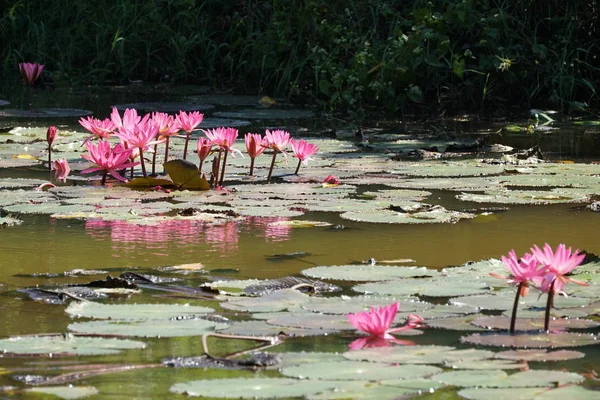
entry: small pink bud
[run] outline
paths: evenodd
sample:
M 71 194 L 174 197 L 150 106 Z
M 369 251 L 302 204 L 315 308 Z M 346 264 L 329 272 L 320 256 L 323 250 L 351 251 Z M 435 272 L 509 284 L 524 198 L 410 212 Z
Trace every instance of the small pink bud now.
M 50 126 L 47 131 L 47 141 L 49 146 L 52 146 L 57 134 L 57 130 L 56 126 Z

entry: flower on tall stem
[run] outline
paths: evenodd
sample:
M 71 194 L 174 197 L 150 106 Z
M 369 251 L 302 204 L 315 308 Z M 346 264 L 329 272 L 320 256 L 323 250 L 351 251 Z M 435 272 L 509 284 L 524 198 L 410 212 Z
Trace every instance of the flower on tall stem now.
M 245 136 L 245 140 L 246 148 L 248 154 L 251 159 L 249 175 L 253 177 L 253 174 L 255 159 L 257 157 L 263 153 L 266 147 L 261 146 L 262 138 L 260 134 L 247 133 Z
M 238 149 L 234 149 L 233 146 L 238 135 L 238 130 L 234 128 L 226 128 L 222 127 L 219 128 L 204 130 L 203 131 L 212 144 L 219 147 L 219 161 L 220 163 L 221 153 L 224 153 L 220 175 L 215 177 L 217 186 L 222 186 L 223 184 L 225 168 L 228 154 L 231 153 L 234 158 L 236 153 L 240 154 L 243 158 L 243 154 Z
M 277 154 L 280 152 L 287 156 L 285 152 L 285 148 L 289 145 L 290 141 L 290 136 L 289 132 L 281 130 L 274 130 L 272 131 L 266 130 L 264 139 L 261 144 L 262 147 L 266 148 L 273 150 L 273 156 L 267 178 L 267 183 L 269 183 L 272 175 Z
M 103 171 L 103 175 L 101 184 L 104 185 L 108 174 L 120 181 L 127 182 L 127 179 L 120 175 L 118 171 L 141 164 L 138 162 L 130 162 L 129 158 L 134 149 L 125 149 L 122 144 L 118 144 L 111 148 L 110 143 L 101 139 L 95 146 L 92 142 L 85 143 L 89 154 L 83 154 L 82 157 L 96 165 L 81 172 L 84 174 Z
M 406 325 L 399 327 L 390 329 L 399 309 L 399 303 L 395 302 L 389 306 L 371 307 L 370 311 L 364 312 L 351 313 L 346 315 L 350 323 L 356 328 L 370 335 L 369 337 L 356 340 L 349 345 L 350 349 L 355 350 L 367 346 L 369 340 L 374 341 L 381 342 L 381 339 L 391 341 L 400 344 L 415 344 L 411 342 L 400 341 L 390 334 L 420 327 L 423 320 L 420 316 L 412 314 L 408 316 Z
M 147 121 L 151 117 L 147 113 L 143 118 L 138 115 L 137 109 L 125 109 L 123 118 L 121 118 L 120 114 L 117 108 L 113 107 L 110 117 L 111 120 L 117 130 L 125 129 L 129 130 L 133 130 L 138 123 Z
M 164 163 L 168 162 L 169 147 L 170 137 L 178 133 L 181 128 L 175 117 L 163 112 L 155 112 L 151 114 L 151 121 L 158 126 L 158 134 L 160 138 L 164 139 L 165 143 L 165 150 Z M 152 161 L 152 175 L 155 175 L 155 168 L 158 144 L 154 144 L 154 151 Z
M 565 276 L 582 263 L 586 255 L 580 252 L 578 248 L 573 252 L 571 247 L 567 248 L 565 244 L 559 244 L 554 252 L 549 244 L 546 242 L 542 250 L 535 244 L 530 250 L 533 255 L 542 266 L 544 270 L 543 278 L 540 289 L 543 293 L 548 293 L 548 298 L 546 308 L 544 330 L 549 330 L 549 322 L 550 310 L 553 306 L 553 300 L 555 293 L 567 295 L 562 289 L 566 283 L 570 282 L 586 287 L 588 283 Z
M 190 134 L 203 120 L 203 114 L 197 111 L 191 112 L 180 111 L 176 118 L 176 123 L 180 128 L 186 132 L 186 136 L 183 157 L 184 161 L 187 156 L 188 143 L 190 138 Z
M 146 150 L 152 151 L 149 147 L 150 145 L 164 143 L 164 139 L 157 139 L 158 129 L 158 125 L 145 118 L 138 123 L 134 125 L 132 129 L 123 127 L 119 129 L 119 130 L 115 135 L 121 139 L 121 141 L 127 143 L 127 148 L 138 148 L 143 175 L 146 178 L 147 176 L 143 154 Z
M 55 179 L 64 183 L 71 170 L 67 160 L 64 157 L 63 159 L 59 159 L 54 161 Z
M 36 63 L 19 63 L 18 65 L 20 73 L 23 79 L 27 85 L 32 86 L 41 74 L 44 67 L 44 65 Z
M 46 140 L 47 138 L 48 150 L 48 170 L 51 171 L 52 169 L 52 145 L 56 138 L 57 134 L 57 130 L 56 126 L 51 126 L 47 129 Z
M 298 164 L 295 173 L 297 175 L 299 171 L 301 164 L 307 165 L 310 158 L 309 157 L 317 153 L 319 149 L 317 145 L 309 143 L 303 139 L 296 141 L 295 139 L 291 139 L 290 144 L 295 155 L 298 159 Z
M 517 291 L 515 297 L 511 318 L 510 329 L 510 334 L 514 333 L 518 306 L 520 296 L 526 296 L 531 282 L 535 285 L 539 285 L 543 278 L 544 270 L 538 260 L 532 254 L 526 253 L 519 259 L 516 255 L 515 251 L 511 250 L 508 257 L 502 256 L 501 258 L 504 265 L 511 273 L 508 277 L 491 272 L 490 275 L 496 278 L 502 279 L 506 279 L 508 283 L 517 284 Z
M 198 140 L 197 149 L 196 151 L 200 160 L 199 166 L 199 170 L 200 174 L 201 174 L 204 161 L 210 154 L 212 150 L 213 144 L 211 140 L 207 138 L 200 137 Z
M 109 118 L 102 120 L 89 116 L 91 117 L 83 118 L 83 117 L 78 120 L 79 124 L 92 134 L 92 135 L 85 139 L 82 145 L 95 138 L 102 139 L 106 139 L 110 137 L 114 132 L 117 127 L 115 125 L 111 119 Z

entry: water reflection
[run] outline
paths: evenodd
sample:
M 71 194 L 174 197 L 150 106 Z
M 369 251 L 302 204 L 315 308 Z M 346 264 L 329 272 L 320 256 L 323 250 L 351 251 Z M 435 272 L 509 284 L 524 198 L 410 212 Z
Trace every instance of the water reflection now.
M 218 251 L 225 254 L 235 252 L 239 250 L 240 229 L 244 229 L 256 236 L 264 238 L 266 242 L 284 241 L 289 239 L 292 228 L 288 225 L 279 224 L 289 220 L 289 218 L 279 217 L 250 217 L 246 220 L 241 222 L 228 222 L 221 224 L 210 224 L 200 221 L 166 221 L 158 225 L 136 225 L 121 221 L 85 220 L 85 231 L 87 235 L 103 242 L 109 236 L 114 250 L 123 251 L 135 251 L 142 247 L 149 250 L 164 250 L 176 247 L 183 247 L 201 244 L 207 245 L 210 251 Z M 166 252 L 155 252 L 154 255 L 169 256 Z

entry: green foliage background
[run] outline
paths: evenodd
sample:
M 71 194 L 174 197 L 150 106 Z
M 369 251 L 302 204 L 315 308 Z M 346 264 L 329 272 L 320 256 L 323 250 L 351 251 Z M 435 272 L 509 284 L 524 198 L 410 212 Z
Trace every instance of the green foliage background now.
M 44 63 L 53 80 L 60 83 L 89 83 L 126 82 L 139 79 L 156 82 L 197 83 L 293 97 L 317 104 L 326 109 L 348 110 L 379 109 L 394 112 L 408 105 L 431 110 L 462 110 L 517 106 L 556 107 L 568 110 L 597 100 L 600 65 L 599 9 L 595 0 L 487 0 L 437 1 L 347 0 L 206 0 L 95 0 L 0 0 L 0 20 L 2 79 L 16 79 L 16 64 L 23 61 Z

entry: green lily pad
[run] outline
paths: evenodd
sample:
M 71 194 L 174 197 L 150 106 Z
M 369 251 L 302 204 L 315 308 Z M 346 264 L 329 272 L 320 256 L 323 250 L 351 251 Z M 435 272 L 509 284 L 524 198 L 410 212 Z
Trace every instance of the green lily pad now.
M 314 118 L 314 113 L 309 110 L 277 109 L 271 108 L 257 109 L 245 109 L 237 111 L 225 112 L 227 111 L 215 112 L 214 115 L 218 117 L 228 118 L 249 119 L 301 119 Z
M 72 317 L 115 320 L 128 321 L 157 320 L 163 319 L 191 317 L 213 312 L 214 309 L 206 307 L 172 304 L 105 304 L 88 301 L 89 302 L 72 302 L 65 311 Z
M 286 315 L 282 315 L 278 317 L 267 320 L 267 323 L 273 325 L 290 327 L 294 328 L 311 329 L 322 330 L 325 332 L 333 332 L 343 330 L 355 329 L 348 321 L 345 315 L 315 314 L 312 315 L 308 314 L 297 315 L 293 314 Z
M 193 163 L 186 160 L 173 160 L 164 164 L 165 169 L 173 181 L 173 183 L 178 189 L 197 190 L 209 190 L 210 186 L 206 180 L 206 179 L 201 176 L 197 166 Z
M 425 296 L 438 297 L 462 296 L 472 294 L 491 292 L 490 282 L 492 278 L 484 280 L 482 279 L 466 280 L 462 277 L 457 277 L 441 277 L 414 279 L 409 278 L 400 280 L 389 281 L 360 284 L 353 287 L 353 290 L 362 293 L 395 296 L 404 296 L 416 294 Z
M 457 394 L 465 399 L 474 400 L 505 399 L 518 400 L 547 400 L 554 399 L 561 400 L 565 399 L 574 400 L 595 400 L 598 396 L 596 391 L 584 389 L 580 386 L 566 386 L 554 389 L 542 388 L 471 388 L 460 390 Z
M 303 275 L 319 279 L 347 280 L 354 281 L 380 281 L 391 280 L 397 278 L 401 278 L 425 276 L 432 276 L 436 275 L 437 271 L 428 269 L 424 267 L 407 267 L 358 265 L 345 265 L 341 266 L 320 266 L 301 271 Z
M 28 110 L 20 109 L 0 109 L 0 118 L 54 118 L 77 117 L 84 117 L 92 114 L 92 111 L 69 108 L 41 108 L 37 109 L 32 109 Z
M 589 195 L 576 189 L 553 189 L 549 191 L 519 190 L 503 190 L 487 191 L 482 194 L 474 193 L 464 193 L 456 196 L 459 200 L 483 203 L 516 204 L 547 205 L 547 204 L 570 203 L 579 203 L 589 201 L 590 197 Z
M 391 304 L 397 301 L 400 303 L 400 312 L 421 312 L 433 306 L 431 303 L 421 302 L 414 298 L 398 298 L 374 296 L 357 296 L 351 297 L 347 296 L 333 297 L 314 297 L 314 296 L 300 306 L 306 310 L 328 314 L 345 314 L 366 311 L 371 307 L 376 307 Z
M 434 223 L 455 223 L 462 219 L 469 218 L 473 218 L 475 214 L 461 212 L 448 210 L 439 206 L 430 211 L 416 212 L 412 213 L 408 212 L 398 212 L 390 210 L 378 210 L 358 212 L 347 212 L 340 214 L 341 218 L 359 222 L 398 224 L 411 224 Z
M 411 379 L 424 377 L 435 373 L 442 370 L 437 367 L 426 365 L 389 365 L 381 363 L 372 363 L 356 361 L 330 361 L 328 362 L 318 362 L 294 366 L 284 367 L 281 371 L 283 375 L 304 379 L 327 380 L 362 380 L 403 379 Z
M 11 213 L 26 214 L 56 214 L 80 212 L 90 212 L 95 210 L 95 207 L 87 205 L 63 205 L 57 202 L 50 202 L 42 204 L 17 204 L 3 207 L 4 211 Z
M 43 184 L 49 182 L 45 180 L 35 179 L 13 178 L 4 178 L 0 180 L 0 189 L 31 189 L 39 186 Z
M 453 363 L 449 366 L 453 369 L 468 370 L 501 370 L 522 369 L 528 365 L 518 360 L 496 359 L 492 359 L 490 360 L 480 360 L 472 361 L 470 360 Z
M 232 378 L 228 379 L 198 380 L 185 383 L 177 383 L 170 388 L 171 392 L 182 394 L 189 396 L 197 396 L 217 398 L 252 399 L 269 399 L 278 398 L 301 397 L 335 388 L 338 383 L 329 381 L 314 381 L 283 378 Z
M 582 329 L 588 329 L 600 326 L 600 322 L 582 319 L 575 319 L 555 318 L 550 321 L 549 328 L 551 330 Z M 510 327 L 511 318 L 507 316 L 489 316 L 473 320 L 472 324 L 483 328 L 492 329 L 499 329 L 508 330 Z M 516 330 L 543 330 L 544 326 L 544 319 L 528 318 L 517 318 L 515 326 Z
M 234 322 L 229 326 L 223 329 L 219 329 L 218 332 L 226 334 L 246 336 L 271 336 L 276 337 L 280 335 L 283 335 L 287 337 L 300 337 L 325 335 L 335 331 L 329 330 L 318 329 L 286 327 L 267 323 L 267 321 L 259 320 L 257 321 L 240 321 Z
M 523 371 L 508 375 L 504 371 L 484 370 L 479 371 L 475 370 L 465 370 L 461 371 L 451 371 L 435 375 L 430 379 L 439 381 L 448 385 L 462 387 L 500 387 L 504 388 L 525 387 L 554 387 L 557 385 L 561 385 L 581 382 L 584 378 L 578 374 L 560 371 L 534 370 Z
M 460 339 L 462 343 L 489 346 L 521 348 L 551 348 L 574 347 L 598 344 L 598 339 L 595 335 L 561 332 L 556 333 L 530 334 L 511 335 L 507 333 L 483 334 L 478 333 L 461 337 Z
M 452 330 L 463 331 L 486 331 L 488 330 L 478 326 L 473 325 L 472 321 L 486 316 L 482 314 L 472 314 L 474 315 L 459 316 L 455 317 L 443 318 L 439 318 L 431 320 L 427 320 L 427 326 L 431 328 Z
M 422 162 L 407 165 L 393 170 L 392 173 L 401 175 L 427 177 L 465 177 L 478 176 L 497 175 L 504 172 L 504 166 L 493 166 L 475 163 L 445 162 Z
M 300 352 L 290 352 L 278 353 L 281 357 L 281 366 L 285 367 L 319 362 L 330 362 L 332 361 L 337 362 L 346 360 L 339 353 L 323 352 L 302 351 Z
M 73 332 L 100 335 L 128 336 L 141 337 L 169 337 L 200 336 L 206 333 L 211 333 L 218 329 L 227 327 L 229 325 L 199 318 L 184 318 L 180 319 L 175 318 L 169 319 L 153 319 L 133 321 L 115 320 L 101 320 L 69 324 L 68 329 Z
M 19 219 L 11 217 L 0 217 L 0 227 L 12 227 L 10 226 L 20 225 L 23 221 Z
M 221 307 L 230 310 L 256 312 L 271 312 L 282 311 L 290 308 L 299 306 L 309 301 L 310 297 L 307 295 L 293 289 L 281 289 L 265 295 L 261 297 L 233 298 L 226 302 L 221 303 Z
M 431 388 L 437 385 L 433 382 L 422 379 L 416 380 L 408 379 L 406 380 L 387 380 L 384 382 L 397 382 L 398 384 L 394 386 L 390 385 L 377 384 L 370 382 L 345 381 L 334 389 L 325 391 L 314 395 L 307 396 L 307 400 L 342 399 L 363 399 L 394 400 L 418 394 L 422 391 L 434 390 Z M 403 382 L 407 385 L 405 387 L 400 384 Z M 428 381 L 428 385 L 424 383 Z
M 586 354 L 578 351 L 566 350 L 549 351 L 544 349 L 539 350 L 535 349 L 529 350 L 510 350 L 496 353 L 495 357 L 499 359 L 522 361 L 544 362 L 551 361 L 560 361 L 583 358 Z
M 393 182 L 385 183 L 389 186 L 410 189 L 434 189 L 439 190 L 464 191 L 480 191 L 493 189 L 498 187 L 499 183 L 490 180 L 486 180 L 476 177 L 466 177 L 464 178 L 424 178 L 418 179 L 416 178 L 404 179 Z
M 0 352 L 22 355 L 37 355 L 50 354 L 53 356 L 90 355 L 115 354 L 128 349 L 142 349 L 146 347 L 143 342 L 110 338 L 91 337 L 67 335 L 50 335 L 46 336 L 31 336 L 13 337 L 5 339 L 0 339 Z
M 472 361 L 490 359 L 494 357 L 494 352 L 485 350 L 471 349 L 459 350 L 450 346 L 432 346 L 418 345 L 416 346 L 397 346 L 385 348 L 373 348 L 357 350 L 344 353 L 343 356 L 350 360 L 360 360 L 384 363 L 415 364 L 438 364 L 445 365 L 468 360 Z
M 137 103 L 118 104 L 114 106 L 120 111 L 124 111 L 126 109 L 133 109 L 142 110 L 148 112 L 178 113 L 180 111 L 204 111 L 213 109 L 215 106 L 208 104 L 195 103 L 187 102 L 143 102 Z
M 79 399 L 98 394 L 98 390 L 94 387 L 88 386 L 74 386 L 70 385 L 68 386 L 46 386 L 40 387 L 30 388 L 26 390 L 27 392 L 47 394 L 58 397 L 64 399 Z

